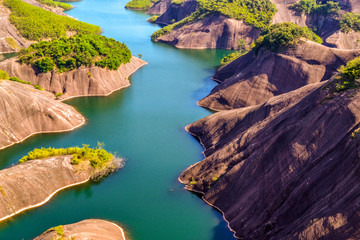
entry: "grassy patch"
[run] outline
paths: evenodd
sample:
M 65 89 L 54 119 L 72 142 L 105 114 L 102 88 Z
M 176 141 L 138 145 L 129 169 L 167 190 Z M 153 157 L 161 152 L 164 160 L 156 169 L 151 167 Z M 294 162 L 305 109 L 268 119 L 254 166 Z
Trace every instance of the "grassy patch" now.
M 17 77 L 9 77 L 8 73 L 0 69 L 0 79 L 5 80 L 13 81 L 34 86 L 36 89 L 41 90 L 43 91 L 44 89 L 38 85 L 33 84 L 30 82 L 24 81 Z
M 51 0 L 36 0 L 39 2 L 45 5 L 53 7 L 59 7 L 65 10 L 69 10 L 73 8 L 73 6 L 69 4 L 61 2 L 59 2 Z
M 11 49 L 16 50 L 20 49 L 20 48 L 14 39 L 10 37 L 6 37 L 5 39 Z
M 58 72 L 64 72 L 73 70 L 81 66 L 98 66 L 103 68 L 107 68 L 111 70 L 117 70 L 121 64 L 129 63 L 132 55 L 130 51 L 124 43 L 121 43 L 113 39 L 98 35 L 76 35 L 69 38 L 62 38 L 49 41 L 43 41 L 38 43 L 32 44 L 29 48 L 21 50 L 18 55 L 21 64 L 25 63 L 36 67 L 41 72 L 47 72 L 54 69 Z
M 155 23 L 159 16 L 157 15 L 153 15 L 155 16 L 152 16 L 148 19 L 146 20 L 151 23 Z
M 319 43 L 323 43 L 322 42 L 321 38 L 315 34 L 312 30 L 306 27 L 300 27 L 294 23 L 286 22 L 285 23 L 275 24 L 263 32 L 260 37 L 256 41 L 254 50 L 257 51 L 261 48 L 265 48 L 271 51 L 276 52 L 285 47 L 295 46 L 303 38 Z
M 184 2 L 184 0 L 172 0 L 171 3 L 172 4 L 178 5 L 182 5 Z
M 11 10 L 10 20 L 20 32 L 22 36 L 30 40 L 34 40 L 38 41 L 45 38 L 54 38 L 65 37 L 68 31 L 79 33 L 77 34 L 100 34 L 101 30 L 100 27 L 90 24 L 78 21 L 74 19 L 64 16 L 60 16 L 51 12 L 38 7 L 33 6 L 20 0 L 4 0 L 3 4 Z
M 34 149 L 34 150 L 29 152 L 26 156 L 22 157 L 19 161 L 19 164 L 23 163 L 30 160 L 38 159 L 42 159 L 55 156 L 59 156 L 72 155 L 72 164 L 77 165 L 84 161 L 88 161 L 93 168 L 98 169 L 103 169 L 109 161 L 113 159 L 114 157 L 112 154 L 103 149 L 103 144 L 99 143 L 96 148 L 89 148 L 89 145 L 83 145 L 82 147 L 58 148 L 59 149 L 49 147 L 49 148 Z
M 125 6 L 127 9 L 140 10 L 147 10 L 155 3 L 159 1 L 153 0 L 132 0 L 125 5 Z

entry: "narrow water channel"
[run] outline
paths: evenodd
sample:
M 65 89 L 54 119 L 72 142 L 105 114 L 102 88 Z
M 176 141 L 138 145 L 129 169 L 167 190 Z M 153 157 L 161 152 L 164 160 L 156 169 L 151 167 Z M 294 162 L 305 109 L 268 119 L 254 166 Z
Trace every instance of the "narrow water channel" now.
M 75 222 L 88 218 L 102 218 L 117 222 L 125 229 L 129 240 L 227 240 L 234 239 L 225 222 L 219 213 L 207 205 L 198 197 L 184 190 L 183 185 L 177 182 L 178 175 L 188 166 L 202 159 L 202 146 L 183 129 L 186 125 L 210 114 L 210 112 L 197 106 L 196 102 L 213 88 L 215 84 L 211 79 L 217 65 L 226 52 L 218 50 L 181 50 L 162 44 L 150 42 L 150 34 L 160 27 L 146 22 L 149 15 L 124 9 L 125 0 L 84 0 L 73 4 L 76 8 L 67 13 L 81 20 L 101 26 L 105 35 L 126 43 L 134 55 L 140 53 L 149 64 L 131 76 L 131 86 L 106 97 L 77 98 L 66 102 L 77 108 L 87 118 L 87 124 L 79 129 L 69 133 L 37 135 L 20 144 L 11 147 L 0 152 L 0 167 L 3 168 L 15 163 L 24 154 L 36 147 L 65 147 L 84 144 L 96 145 L 97 141 L 104 142 L 108 150 L 126 158 L 127 162 L 125 167 L 99 184 L 89 184 L 64 191 L 58 194 L 47 204 L 39 208 L 28 211 L 0 225 L 0 240 L 31 239 L 51 227 Z

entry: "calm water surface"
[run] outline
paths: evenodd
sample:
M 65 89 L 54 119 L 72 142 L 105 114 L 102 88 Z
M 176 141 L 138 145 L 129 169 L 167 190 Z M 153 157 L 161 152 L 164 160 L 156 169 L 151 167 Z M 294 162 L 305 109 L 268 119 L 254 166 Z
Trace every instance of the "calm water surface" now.
M 178 183 L 177 178 L 186 167 L 202 159 L 202 146 L 183 129 L 186 125 L 210 114 L 210 112 L 197 106 L 196 102 L 210 91 L 216 85 L 210 78 L 215 71 L 215 67 L 226 52 L 211 50 L 179 50 L 163 44 L 151 43 L 150 34 L 159 27 L 146 22 L 148 14 L 124 10 L 125 0 L 86 0 L 73 4 L 77 7 L 67 13 L 81 20 L 101 26 L 105 35 L 126 43 L 134 55 L 141 53 L 148 64 L 131 77 L 132 86 L 106 97 L 78 98 L 66 102 L 77 108 L 87 118 L 87 124 L 79 129 L 69 133 L 37 135 L 21 143 L 0 152 L 0 167 L 3 168 L 15 163 L 24 154 L 36 147 L 68 147 L 84 143 L 95 146 L 98 140 L 104 142 L 108 150 L 126 158 L 127 162 L 125 167 L 99 184 L 89 184 L 64 191 L 58 194 L 47 204 L 39 208 L 28 211 L 0 225 L 0 239 L 31 239 L 51 227 L 75 222 L 89 218 L 102 218 L 117 222 L 125 229 L 128 239 L 141 240 L 223 240 L 234 239 L 221 215 L 196 196 L 184 190 L 182 184 Z

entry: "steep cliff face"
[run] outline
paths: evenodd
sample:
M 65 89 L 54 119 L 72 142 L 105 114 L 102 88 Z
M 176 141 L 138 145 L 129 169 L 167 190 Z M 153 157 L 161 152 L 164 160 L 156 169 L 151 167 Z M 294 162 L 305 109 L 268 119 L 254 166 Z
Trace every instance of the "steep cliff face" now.
M 247 25 L 242 21 L 227 18 L 218 14 L 212 14 L 197 22 L 187 24 L 182 27 L 175 29 L 169 34 L 159 37 L 157 41 L 169 44 L 179 48 L 202 49 L 210 48 L 229 49 L 237 49 L 238 41 L 240 38 L 245 40 L 246 44 L 248 45 L 258 37 L 260 31 L 253 27 Z
M 1 25 L 0 32 L 0 54 L 4 53 L 15 52 L 20 50 L 20 48 L 27 47 L 30 45 L 30 42 L 24 39 L 13 25 L 11 24 L 9 19 L 10 15 L 10 10 L 1 4 L 0 5 L 0 27 Z
M 68 238 L 72 237 L 77 240 L 83 240 L 87 239 L 96 240 L 125 240 L 125 236 L 123 230 L 119 226 L 114 223 L 107 221 L 99 219 L 87 219 L 77 223 L 60 226 L 63 231 L 62 238 Z M 50 229 L 33 240 L 49 240 L 56 239 L 56 237 L 60 237 L 58 233 L 54 229 Z
M 171 1 L 170 1 L 166 10 L 156 21 L 156 23 L 160 24 L 164 24 L 166 25 L 179 21 L 188 16 L 192 14 L 197 8 L 198 4 L 196 0 L 186 0 L 185 2 L 180 5 L 175 4 L 171 4 Z
M 135 71 L 146 64 L 146 62 L 133 56 L 130 63 L 121 65 L 118 70 L 112 71 L 98 67 L 81 67 L 78 69 L 68 72 L 58 74 L 53 71 L 51 72 L 38 74 L 31 66 L 23 64 L 23 65 L 16 62 L 16 58 L 9 59 L 2 62 L 0 62 L 0 69 L 8 72 L 10 76 L 15 76 L 21 79 L 43 87 L 44 89 L 53 93 L 64 93 L 60 98 L 63 99 L 81 96 L 91 96 L 108 95 L 114 91 L 124 88 L 130 85 L 129 78 Z
M 216 72 L 213 78 L 221 83 L 213 89 L 209 95 L 198 102 L 199 105 L 214 110 L 222 110 L 245 107 L 263 103 L 272 97 L 278 95 L 294 90 L 308 84 L 319 82 L 328 79 L 339 67 L 360 54 L 360 50 L 353 50 L 355 51 L 334 49 L 309 41 L 305 41 L 292 48 L 288 48 L 277 53 L 262 49 L 257 54 L 252 51 L 227 65 Z
M 74 108 L 61 102 L 54 100 L 54 95 L 44 91 L 37 90 L 32 86 L 4 80 L 0 82 L 0 149 L 1 149 L 22 141 L 32 135 L 38 133 L 53 132 L 70 131 L 84 124 L 85 120 L 82 115 L 77 112 Z
M 163 14 L 168 9 L 171 4 L 171 1 L 173 0 L 162 0 L 155 3 L 155 4 L 150 7 L 150 8 L 146 13 L 150 14 L 159 15 Z
M 299 2 L 299 0 L 291 0 L 287 1 L 279 0 L 271 0 L 271 2 L 275 4 L 277 9 L 277 11 L 272 20 L 273 24 L 285 22 L 293 22 L 302 27 L 307 25 L 307 19 L 306 15 L 299 15 L 297 14 L 293 11 L 288 8 L 293 4 L 297 2 Z
M 230 227 L 238 238 L 247 239 L 360 239 L 360 211 L 358 206 L 360 202 L 359 158 L 359 137 L 355 130 L 360 127 L 360 95 L 356 89 L 334 94 L 322 83 L 316 83 L 285 94 L 274 97 L 261 105 L 216 113 L 187 127 L 188 131 L 199 139 L 205 148 L 205 159 L 189 168 L 179 177 L 189 190 L 203 193 L 203 200 L 222 211 Z

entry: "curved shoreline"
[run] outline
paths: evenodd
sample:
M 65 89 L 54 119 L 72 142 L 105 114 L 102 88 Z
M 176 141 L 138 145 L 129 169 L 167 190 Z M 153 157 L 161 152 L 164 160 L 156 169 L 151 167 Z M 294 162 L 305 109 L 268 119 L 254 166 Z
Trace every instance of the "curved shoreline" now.
M 83 184 L 89 181 L 90 180 L 90 176 L 89 178 L 81 182 L 76 183 L 68 185 L 56 190 L 56 191 L 52 193 L 43 201 L 39 203 L 25 207 L 19 210 L 15 211 L 15 212 L 0 219 L 0 223 L 1 222 L 18 214 L 27 210 L 28 210 L 41 206 L 45 204 L 57 193 L 67 188 L 68 188 L 79 185 Z

